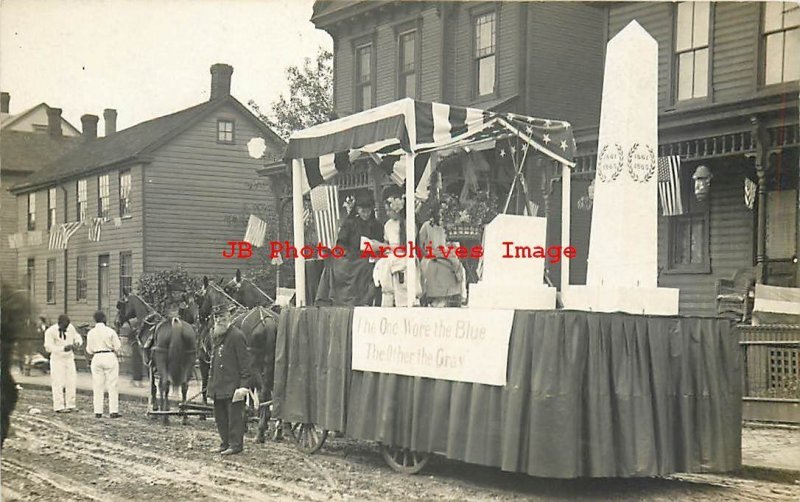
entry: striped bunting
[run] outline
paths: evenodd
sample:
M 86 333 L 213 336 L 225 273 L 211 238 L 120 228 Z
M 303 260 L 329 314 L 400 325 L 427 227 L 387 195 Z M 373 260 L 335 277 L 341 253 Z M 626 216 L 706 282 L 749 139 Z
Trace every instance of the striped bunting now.
M 100 241 L 101 231 L 102 225 L 104 221 L 104 218 L 93 218 L 90 223 L 89 234 L 89 241 L 96 242 Z
M 82 221 L 78 222 L 73 222 L 59 225 L 51 231 L 49 241 L 49 250 L 62 249 L 67 249 L 69 239 L 83 225 Z
M 317 158 L 310 158 L 302 159 L 304 175 L 303 186 L 303 194 L 306 194 L 316 187 L 322 185 L 326 181 L 332 178 L 339 172 L 345 171 L 351 167 L 350 157 L 350 152 L 339 152 L 339 153 L 324 155 Z
M 320 243 L 329 248 L 333 248 L 336 243 L 338 228 L 338 223 L 340 217 L 338 199 L 338 187 L 335 185 L 320 185 L 311 190 L 311 202 L 315 220 L 317 235 Z
M 265 222 L 251 213 L 248 223 L 245 235 L 242 241 L 248 242 L 255 247 L 261 247 L 266 236 L 267 226 Z
M 511 114 L 502 114 L 476 109 L 405 99 L 295 133 L 290 140 L 288 155 L 301 161 L 302 169 L 302 191 L 304 195 L 351 167 L 353 152 L 369 156 L 399 185 L 405 182 L 404 154 L 414 152 L 418 158 L 433 151 L 456 146 L 463 147 L 487 140 L 511 136 L 518 136 L 539 151 L 560 162 L 572 164 L 576 146 L 570 123 Z M 415 164 L 417 182 L 430 176 L 424 176 L 430 155 Z M 323 154 L 318 157 L 307 157 L 312 152 Z M 330 152 L 338 147 L 344 151 Z

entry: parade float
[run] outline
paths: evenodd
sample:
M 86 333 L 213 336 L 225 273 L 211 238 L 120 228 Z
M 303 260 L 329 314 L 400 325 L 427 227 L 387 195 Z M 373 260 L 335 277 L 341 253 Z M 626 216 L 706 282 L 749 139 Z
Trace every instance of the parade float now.
M 738 343 L 727 320 L 677 315 L 678 291 L 656 287 L 656 93 L 656 42 L 634 22 L 608 43 L 588 281 L 587 285 L 569 286 L 569 259 L 563 262 L 559 296 L 565 308 L 556 309 L 556 292 L 543 279 L 543 259 L 501 259 L 503 239 L 545 246 L 545 218 L 501 214 L 485 227 L 482 281 L 471 287 L 468 308 L 306 306 L 304 258 L 296 258 L 295 275 L 297 305 L 281 311 L 275 365 L 274 416 L 293 425 L 300 448 L 310 453 L 321 448 L 329 430 L 350 438 L 380 442 L 385 460 L 398 472 L 418 473 L 431 454 L 535 476 L 559 478 L 662 476 L 677 472 L 724 472 L 740 468 L 741 373 Z M 569 183 L 575 144 L 567 122 L 404 99 L 292 134 L 287 151 L 292 164 L 295 246 L 304 245 L 303 194 L 333 178 L 359 156 L 391 161 L 404 175 L 406 200 L 415 200 L 415 165 L 426 165 L 439 152 L 516 138 L 527 150 L 562 165 L 562 248 L 569 247 Z M 415 242 L 415 205 L 406 204 L 407 241 Z M 409 297 L 415 297 L 416 260 L 410 255 L 407 266 Z

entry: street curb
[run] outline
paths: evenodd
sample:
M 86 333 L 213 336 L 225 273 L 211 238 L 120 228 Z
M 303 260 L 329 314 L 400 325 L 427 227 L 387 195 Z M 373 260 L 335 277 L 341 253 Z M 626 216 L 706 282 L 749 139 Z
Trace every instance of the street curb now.
M 746 479 L 765 481 L 794 485 L 800 483 L 800 470 L 789 469 L 785 469 L 773 467 L 750 465 L 743 465 L 740 471 L 733 473 L 735 476 Z
M 141 396 L 119 392 L 119 400 L 131 402 L 147 403 L 149 399 L 145 396 Z M 25 383 L 17 382 L 23 389 L 23 391 L 28 389 L 49 391 L 52 389 L 49 385 L 33 383 Z M 76 388 L 76 394 L 93 396 L 93 391 L 88 389 Z

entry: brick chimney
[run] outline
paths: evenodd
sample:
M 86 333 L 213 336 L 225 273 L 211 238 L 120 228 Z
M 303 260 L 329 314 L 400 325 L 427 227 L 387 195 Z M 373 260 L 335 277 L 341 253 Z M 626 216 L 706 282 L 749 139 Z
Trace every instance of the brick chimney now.
M 105 128 L 105 135 L 106 137 L 114 134 L 116 131 L 117 111 L 114 109 L 105 109 L 103 113 Z
M 211 66 L 210 72 L 212 76 L 211 85 L 210 100 L 213 100 L 223 98 L 230 96 L 231 82 L 231 78 L 233 71 L 233 67 L 229 65 L 219 63 Z
M 86 114 L 81 117 L 83 136 L 84 140 L 91 140 L 97 138 L 97 128 L 99 117 L 95 115 Z
M 0 95 L 0 112 L 6 114 L 10 113 L 9 109 L 10 101 L 10 94 L 6 92 L 2 92 Z
M 48 130 L 48 134 L 52 137 L 62 137 L 62 118 L 61 120 L 62 109 L 49 107 L 47 109 L 47 114 L 48 122 L 47 126 Z

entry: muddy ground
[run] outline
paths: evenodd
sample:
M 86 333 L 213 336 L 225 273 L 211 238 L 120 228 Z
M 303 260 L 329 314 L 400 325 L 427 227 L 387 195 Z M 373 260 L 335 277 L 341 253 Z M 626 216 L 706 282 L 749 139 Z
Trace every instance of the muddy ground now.
M 213 421 L 192 420 L 189 426 L 182 426 L 177 419 L 166 427 L 145 417 L 145 403 L 121 402 L 122 419 L 94 419 L 88 395 L 78 395 L 79 413 L 55 414 L 51 410 L 49 392 L 25 389 L 12 420 L 13 432 L 2 453 L 3 500 L 111 501 L 116 500 L 409 500 L 550 500 L 554 499 L 675 500 L 800 500 L 800 486 L 718 476 L 678 476 L 667 479 L 561 480 L 541 479 L 434 457 L 422 473 L 410 477 L 393 472 L 384 462 L 375 444 L 338 438 L 329 440 L 318 454 L 304 455 L 288 442 L 254 443 L 255 427 L 251 426 L 246 438 L 246 451 L 239 456 L 221 457 L 210 452 L 218 443 Z M 42 413 L 30 414 L 30 408 L 38 408 Z

